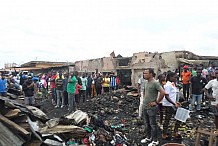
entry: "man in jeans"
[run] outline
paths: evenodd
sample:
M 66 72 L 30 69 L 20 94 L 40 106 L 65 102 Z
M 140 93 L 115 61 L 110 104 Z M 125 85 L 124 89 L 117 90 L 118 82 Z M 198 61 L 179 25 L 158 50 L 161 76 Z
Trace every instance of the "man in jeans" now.
M 92 94 L 92 83 L 93 79 L 92 79 L 90 74 L 89 73 L 87 80 L 87 99 L 90 99 Z
M 55 105 L 57 104 L 57 100 L 56 87 L 55 80 L 57 76 L 55 70 L 54 72 L 53 70 L 52 75 L 50 79 L 51 84 L 52 98 L 52 104 Z
M 191 102 L 189 106 L 189 110 L 192 111 L 194 106 L 195 106 L 195 102 L 197 102 L 197 108 L 195 108 L 199 111 L 201 110 L 201 106 L 202 96 L 204 86 L 207 84 L 207 80 L 201 75 L 202 73 L 202 68 L 197 68 L 197 76 L 193 76 L 190 80 L 190 88 L 191 96 L 190 94 L 191 100 Z
M 68 97 L 69 109 L 69 113 L 71 113 L 71 112 L 76 110 L 75 94 L 76 92 L 76 85 L 77 79 L 75 73 L 70 76 L 69 77 L 67 87 Z
M 63 95 L 63 91 L 64 77 L 63 78 L 62 73 L 63 72 L 59 71 L 59 74 L 55 81 L 56 86 L 57 100 L 57 105 L 54 107 L 56 108 L 60 107 L 60 102 L 62 102 L 61 108 L 63 108 L 65 103 L 64 96 Z
M 63 90 L 63 94 L 64 98 L 65 103 L 64 101 L 65 106 L 69 105 L 68 104 L 68 95 L 67 90 L 68 78 L 68 74 L 66 73 L 64 75 Z
M 81 95 L 81 99 L 79 99 L 80 101 L 84 103 L 86 100 L 86 93 L 87 83 L 87 79 L 84 73 L 81 78 L 82 84 L 82 88 L 80 89 Z
M 191 76 L 192 75 L 190 71 L 188 71 L 189 68 L 186 64 L 183 68 L 184 71 L 181 73 L 182 80 L 183 86 L 183 93 L 184 97 L 188 102 L 189 96 L 190 83 L 189 83 Z
M 146 81 L 145 80 L 144 91 L 144 98 L 143 103 L 144 107 L 143 111 L 144 121 L 146 127 L 145 132 L 146 130 L 146 138 L 141 140 L 141 143 L 145 143 L 149 142 L 150 143 L 148 146 L 158 145 L 159 143 L 158 139 L 157 138 L 158 133 L 157 132 L 157 125 L 156 118 L 158 110 L 158 108 L 157 106 L 160 101 L 162 101 L 163 98 L 165 93 L 162 87 L 154 78 L 154 70 L 150 68 L 147 69 L 146 68 L 143 74 Z M 157 97 L 158 93 L 159 92 L 160 92 L 159 97 Z
M 217 70 L 216 68 L 215 73 L 216 78 L 212 80 L 211 79 L 205 87 L 205 91 L 207 98 L 211 99 L 212 101 L 211 103 L 213 112 L 214 112 L 215 119 L 214 124 L 215 122 L 216 129 L 218 129 L 218 68 Z M 208 93 L 208 89 L 209 89 L 212 88 L 212 96 Z M 217 144 L 215 145 L 218 145 L 218 136 L 217 139 Z
M 33 105 L 35 104 L 34 91 L 34 84 L 32 80 L 32 77 L 30 76 L 28 76 L 27 80 L 23 83 L 22 88 L 24 92 L 25 98 L 24 100 L 26 105 Z

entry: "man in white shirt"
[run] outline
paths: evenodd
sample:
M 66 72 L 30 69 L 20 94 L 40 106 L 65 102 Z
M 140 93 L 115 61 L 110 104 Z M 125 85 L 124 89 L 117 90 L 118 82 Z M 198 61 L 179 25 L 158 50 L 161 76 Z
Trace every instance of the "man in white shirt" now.
M 143 74 L 141 78 L 139 78 L 138 83 L 138 93 L 140 93 L 140 98 L 139 113 L 139 118 L 141 118 L 142 114 L 143 100 L 143 94 L 145 82 L 145 81 Z
M 214 122 L 216 126 L 216 129 L 218 129 L 218 68 L 217 70 L 216 68 L 215 73 L 216 78 L 212 80 L 211 79 L 205 87 L 205 92 L 207 97 L 213 101 L 211 103 L 215 118 L 215 121 Z M 211 95 L 209 95 L 208 90 L 209 89 L 210 89 L 211 87 L 213 92 L 211 97 Z M 218 142 L 218 137 L 217 140 Z

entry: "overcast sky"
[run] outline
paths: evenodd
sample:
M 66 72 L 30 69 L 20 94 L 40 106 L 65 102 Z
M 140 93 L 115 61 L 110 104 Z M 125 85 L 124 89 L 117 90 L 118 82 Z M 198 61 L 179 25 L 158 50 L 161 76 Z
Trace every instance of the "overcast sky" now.
M 72 62 L 77 60 L 81 60 L 94 58 L 107 57 L 114 50 L 116 55 L 129 56 L 136 52 L 148 51 L 153 52 L 157 51 L 162 52 L 177 50 L 188 50 L 199 55 L 209 55 L 218 56 L 218 0 L 122 0 L 31 0 L 0 0 L 0 67 L 2 68 L 4 63 L 9 62 L 16 62 L 19 64 L 34 60 L 53 61 L 67 61 Z

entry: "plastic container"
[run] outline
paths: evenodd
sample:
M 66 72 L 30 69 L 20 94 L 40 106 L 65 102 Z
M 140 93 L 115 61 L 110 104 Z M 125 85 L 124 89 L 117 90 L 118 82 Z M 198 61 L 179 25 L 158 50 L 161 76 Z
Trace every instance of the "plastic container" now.
M 186 109 L 182 108 L 178 108 L 175 116 L 175 119 L 181 121 L 182 122 L 186 122 L 186 121 L 190 116 L 189 115 L 190 111 Z
M 184 144 L 172 143 L 168 143 L 163 145 L 161 146 L 186 146 Z

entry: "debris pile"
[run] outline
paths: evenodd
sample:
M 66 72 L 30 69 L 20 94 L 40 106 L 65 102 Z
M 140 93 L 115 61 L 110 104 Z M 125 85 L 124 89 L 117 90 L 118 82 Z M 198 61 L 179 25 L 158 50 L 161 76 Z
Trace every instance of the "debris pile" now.
M 66 117 L 64 117 L 53 119 L 49 119 L 46 114 L 39 109 L 35 107 L 31 106 L 25 106 L 13 100 L 4 97 L 0 97 L 0 126 L 3 130 L 0 134 L 1 136 L 0 145 L 26 145 L 34 143 L 38 145 L 44 144 L 53 145 L 65 145 L 66 141 L 73 138 L 76 139 L 84 138 L 88 132 L 85 129 L 78 126 L 78 122 L 82 122 L 81 119 L 75 118 L 75 116 L 70 114 Z
M 133 146 L 141 146 L 140 141 L 144 136 L 144 124 L 142 120 L 138 118 L 138 110 L 139 100 L 137 90 L 133 87 L 125 87 L 127 88 L 104 94 L 95 98 L 89 99 L 79 107 L 81 109 L 69 114 L 67 108 L 54 108 L 49 99 L 40 101 L 39 105 L 42 110 L 32 106 L 26 106 L 8 98 L 2 97 L 0 99 L 0 127 L 3 131 L 0 135 L 1 139 L 0 142 L 1 146 L 5 144 L 10 145 L 29 145 L 33 144 L 40 145 L 62 145 L 71 146 L 75 145 L 98 146 L 126 146 L 124 145 Z M 191 113 L 189 118 L 186 122 L 182 124 L 179 130 L 183 138 L 181 139 L 177 139 L 161 140 L 161 129 L 159 129 L 159 140 L 161 145 L 171 142 L 182 143 L 188 146 L 194 145 L 195 141 L 197 128 L 200 127 L 206 130 L 214 129 L 213 119 L 213 115 L 208 107 L 209 102 L 203 106 L 203 110 L 199 112 Z M 208 142 L 208 136 L 203 136 L 200 142 L 200 146 L 205 146 Z M 183 105 L 185 108 L 189 106 L 184 101 Z M 174 126 L 171 122 L 172 131 Z M 171 120 L 174 122 L 175 118 Z

